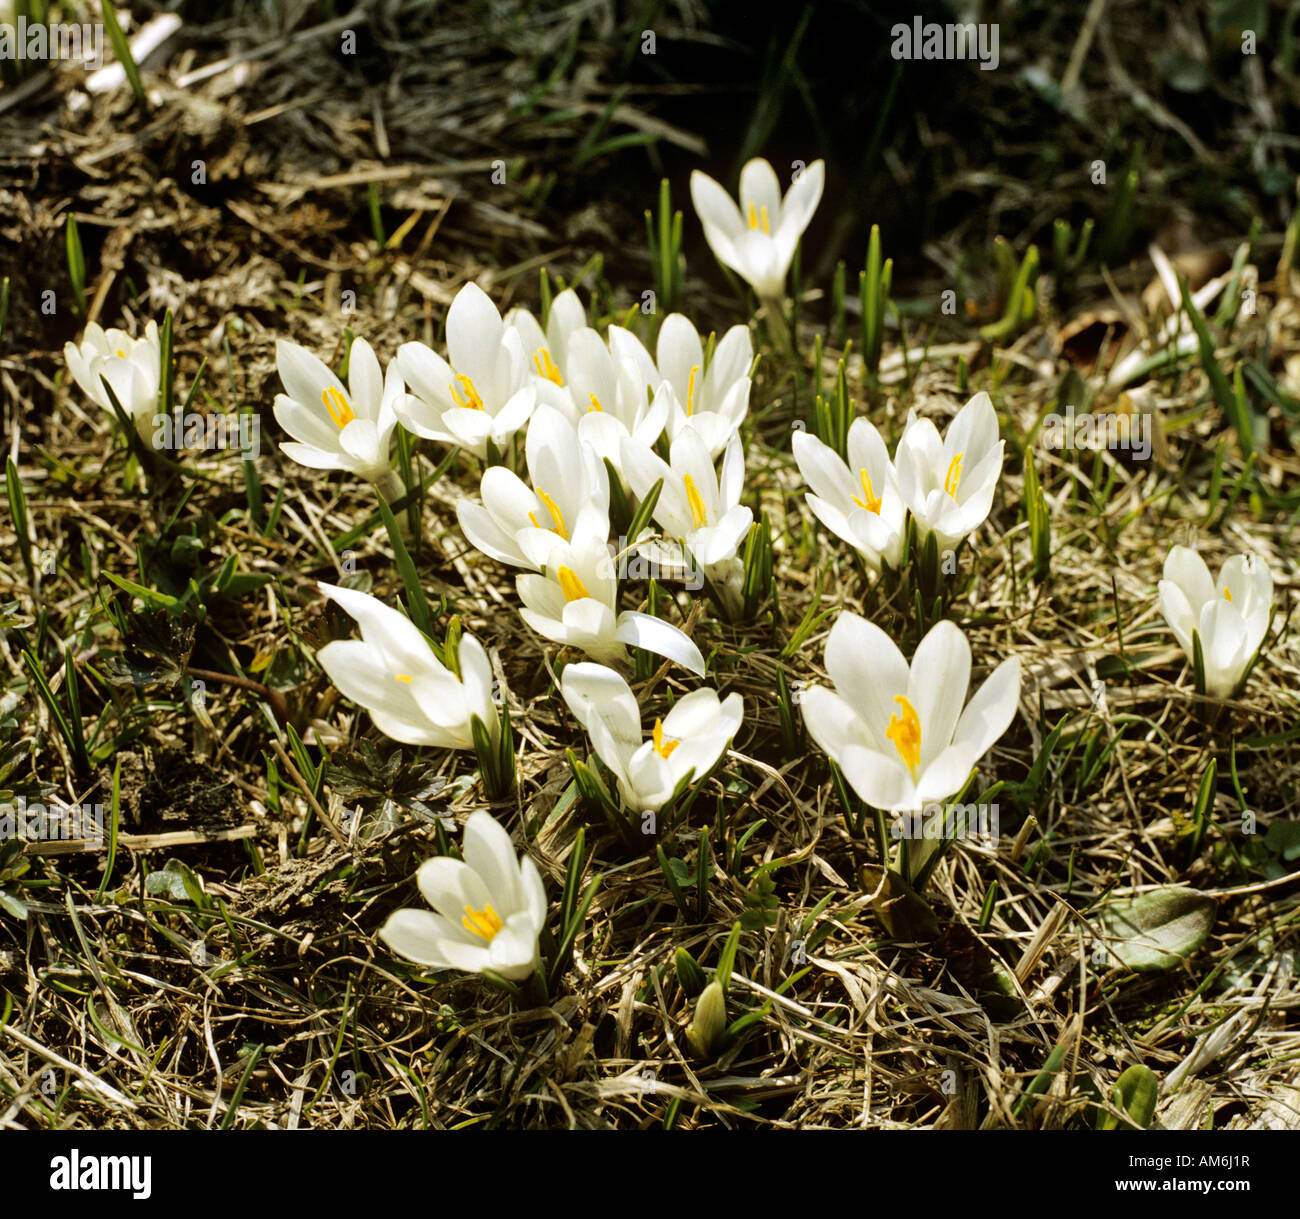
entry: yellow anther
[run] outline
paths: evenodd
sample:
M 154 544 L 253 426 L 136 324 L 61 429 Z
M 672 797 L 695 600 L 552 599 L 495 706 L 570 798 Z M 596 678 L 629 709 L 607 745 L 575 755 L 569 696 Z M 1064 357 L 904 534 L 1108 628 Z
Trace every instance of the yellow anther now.
M 764 233 L 770 234 L 770 228 L 767 207 L 757 208 L 755 203 L 751 201 L 748 210 L 748 223 L 751 230 L 761 229 Z
M 490 943 L 505 924 L 489 902 L 481 912 L 466 904 L 462 925 L 470 932 Z
M 657 718 L 653 728 L 653 747 L 660 756 L 667 759 L 678 746 L 680 742 L 674 739 L 664 737 L 662 721 Z
M 603 412 L 604 408 L 594 393 L 589 393 L 590 406 L 589 411 Z
M 554 363 L 548 350 L 542 346 L 534 356 L 534 363 L 539 375 L 559 386 L 563 387 L 564 381 L 559 369 Z
M 119 358 L 123 359 L 127 358 L 126 354 L 124 350 L 120 348 L 116 350 L 116 354 Z
M 686 413 L 688 417 L 692 415 L 693 411 L 693 398 L 696 374 L 700 371 L 700 366 L 696 365 L 691 368 L 688 381 L 688 387 L 686 409 Z
M 470 377 L 459 373 L 456 378 L 464 389 L 464 398 L 458 392 L 454 384 L 449 384 L 449 390 L 456 405 L 462 408 L 478 410 L 484 410 L 483 402 Z
M 558 533 L 564 540 L 569 541 L 569 536 L 563 515 L 559 507 L 555 502 L 545 491 L 538 488 L 536 493 L 548 510 L 553 520 L 554 526 L 554 532 Z M 537 525 L 536 515 L 529 513 L 530 519 Z
M 340 430 L 355 419 L 355 415 L 346 398 L 338 388 L 332 386 L 325 389 L 322 393 L 322 401 L 331 418 Z
M 570 567 L 560 566 L 557 573 L 557 577 L 567 602 L 571 602 L 589 597 L 590 595 L 584 583 Z
M 866 468 L 861 468 L 860 473 L 860 480 L 863 491 L 863 498 L 853 497 L 853 501 L 865 510 L 878 515 L 881 509 L 881 498 L 875 495 L 870 476 Z
M 944 491 L 956 500 L 961 476 L 964 453 L 957 453 L 952 459 L 947 470 L 944 482 Z
M 901 758 L 914 778 L 920 760 L 921 744 L 921 730 L 919 718 L 914 708 L 905 696 L 899 695 L 893 700 L 902 707 L 902 716 L 895 714 L 891 715 L 890 723 L 886 731 L 887 738 L 893 742 Z
M 410 675 L 402 674 L 395 675 L 395 680 L 408 686 L 411 684 L 412 678 Z
M 688 502 L 696 529 L 704 527 L 707 523 L 707 514 L 704 502 L 690 474 L 688 473 L 682 477 Z
M 1232 602 L 1233 599 L 1230 591 L 1228 587 L 1224 586 L 1223 592 L 1225 597 L 1228 602 Z

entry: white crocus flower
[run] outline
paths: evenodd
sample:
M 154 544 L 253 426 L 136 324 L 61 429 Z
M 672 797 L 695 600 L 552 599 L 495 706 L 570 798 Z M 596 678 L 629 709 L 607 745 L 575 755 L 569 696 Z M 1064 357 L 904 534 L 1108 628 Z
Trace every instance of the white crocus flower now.
M 751 382 L 749 371 L 754 359 L 749 329 L 743 325 L 732 326 L 716 346 L 707 369 L 703 369 L 703 345 L 695 327 L 683 314 L 671 314 L 664 321 L 657 340 L 656 361 L 659 375 L 671 385 L 673 392 L 672 412 L 667 421 L 669 437 L 673 440 L 687 424 L 699 431 L 706 441 L 711 457 L 716 457 L 739 429 L 748 411 Z
M 829 635 L 824 665 L 836 689 L 814 686 L 803 693 L 801 704 L 809 735 L 836 762 L 857 794 L 872 807 L 893 812 L 918 812 L 930 803 L 943 801 L 961 789 L 976 763 L 1006 731 L 1016 711 L 1021 681 L 1020 661 L 1013 656 L 998 666 L 963 710 L 969 684 L 971 657 L 969 645 L 960 629 L 949 620 L 941 620 L 920 641 L 910 667 L 887 633 L 866 620 L 847 612 L 840 615 Z
M 524 574 L 515 578 L 518 593 L 525 606 L 519 613 L 529 627 L 551 641 L 577 648 L 604 664 L 627 661 L 626 645 L 632 645 L 676 661 L 697 674 L 704 674 L 704 660 L 696 645 L 679 629 L 646 613 L 616 610 L 617 576 L 609 545 L 602 539 L 590 537 L 554 542 L 544 574 Z
M 621 439 L 630 436 L 647 445 L 653 445 L 663 431 L 671 409 L 671 391 L 662 388 L 662 380 L 648 352 L 636 337 L 622 327 L 610 325 L 608 343 L 587 326 L 571 334 L 566 355 L 568 387 L 579 412 L 578 425 L 579 437 L 621 473 Z
M 1262 644 L 1269 624 L 1273 599 L 1273 579 L 1267 566 L 1255 555 L 1236 555 L 1225 561 L 1215 581 L 1201 556 L 1191 548 L 1175 545 L 1167 556 L 1158 588 L 1161 611 L 1190 661 L 1194 659 L 1193 635 L 1200 636 L 1206 692 L 1215 698 L 1227 699 L 1237 691 Z
M 652 516 L 669 536 L 684 543 L 706 575 L 728 578 L 731 566 L 740 564 L 736 555 L 752 524 L 752 510 L 739 504 L 744 478 L 744 459 L 739 435 L 733 435 L 726 449 L 720 474 L 716 473 L 704 437 L 693 429 L 684 429 L 671 443 L 669 464 L 647 447 L 627 438 L 623 442 L 622 464 L 632 490 L 643 500 L 657 481 L 664 481 Z
M 811 489 L 805 500 L 822 524 L 857 550 L 872 570 L 879 573 L 882 561 L 897 569 L 902 556 L 906 510 L 899 490 L 895 471 L 880 433 L 866 418 L 858 417 L 850 427 L 847 438 L 848 464 L 830 447 L 809 432 L 795 432 L 792 447 L 801 473 Z
M 932 420 L 918 418 L 911 410 L 895 455 L 895 468 L 902 497 L 915 518 L 920 542 L 933 532 L 940 552 L 954 547 L 987 519 L 1003 462 L 1004 442 L 1000 439 L 997 415 L 987 392 L 979 392 L 960 409 L 942 438 Z
M 658 811 L 691 775 L 697 780 L 712 770 L 735 736 L 743 719 L 743 699 L 735 692 L 720 700 L 715 689 L 699 689 L 678 700 L 665 718 L 656 719 L 649 739 L 644 739 L 638 702 L 628 684 L 619 674 L 600 664 L 578 663 L 566 666 L 561 677 L 561 691 L 572 712 L 587 731 L 597 754 L 615 775 L 623 800 L 631 810 Z
M 606 540 L 609 532 L 609 490 L 607 469 L 593 451 L 579 442 L 576 426 L 550 405 L 538 407 L 528 425 L 525 452 L 531 487 L 505 466 L 491 466 L 480 480 L 481 505 L 462 498 L 457 509 L 459 523 L 468 540 L 483 553 L 512 566 L 541 570 L 555 541 L 591 536 Z
M 276 344 L 277 368 L 286 392 L 276 396 L 273 409 L 276 420 L 294 439 L 279 446 L 291 459 L 309 468 L 344 470 L 377 485 L 386 499 L 401 494 L 401 481 L 390 461 L 390 441 L 397 422 L 396 408 L 406 392 L 395 363 L 390 362 L 386 376 L 381 374 L 379 362 L 368 341 L 357 337 L 349 350 L 347 389 L 321 360 L 301 346 L 281 339 Z
M 568 388 L 565 373 L 568 362 L 568 347 L 571 336 L 587 325 L 586 312 L 573 289 L 566 289 L 552 299 L 545 331 L 531 312 L 521 307 L 510 310 L 504 320 L 506 327 L 514 330 L 519 336 L 523 352 L 528 361 L 540 401 L 554 406 L 575 419 L 578 412 Z
M 459 678 L 442 664 L 416 626 L 399 611 L 360 591 L 319 583 L 320 590 L 358 621 L 362 640 L 335 640 L 318 649 L 317 660 L 340 692 L 368 711 L 374 724 L 383 734 L 400 743 L 455 749 L 474 749 L 471 720 L 479 718 L 494 741 L 500 732 L 499 714 L 493 699 L 494 682 L 491 664 L 481 644 L 472 635 L 461 636 L 458 653 Z
M 547 902 L 541 878 L 534 861 L 526 854 L 516 855 L 508 833 L 487 811 L 479 810 L 469 815 L 464 832 L 461 860 L 438 856 L 424 862 L 418 870 L 417 881 L 421 894 L 434 911 L 406 907 L 392 912 L 378 936 L 397 954 L 429 968 L 479 973 L 489 970 L 515 983 L 531 976 L 539 963 L 538 940 L 545 921 Z
M 494 303 L 476 284 L 468 283 L 457 294 L 448 311 L 446 323 L 447 360 L 422 343 L 409 341 L 398 350 L 397 364 L 411 389 L 398 413 L 401 423 L 417 436 L 461 447 L 483 459 L 490 441 L 501 450 L 526 423 L 534 410 L 538 394 L 518 331 L 505 325 Z
M 691 195 L 707 241 L 717 258 L 748 281 L 762 300 L 780 298 L 796 246 L 819 204 L 824 184 L 824 162 L 819 160 L 801 170 L 782 200 L 779 179 L 768 161 L 756 157 L 745 165 L 739 178 L 740 207 L 716 181 L 697 169 L 691 176 Z
M 144 335 L 139 340 L 116 328 L 105 330 L 93 321 L 87 325 L 81 344 L 66 343 L 64 349 L 65 360 L 77 384 L 87 396 L 116 419 L 111 400 L 100 379 L 106 378 L 126 416 L 131 419 L 142 436 L 148 436 L 153 417 L 160 409 L 161 351 L 157 324 L 151 320 L 146 323 Z

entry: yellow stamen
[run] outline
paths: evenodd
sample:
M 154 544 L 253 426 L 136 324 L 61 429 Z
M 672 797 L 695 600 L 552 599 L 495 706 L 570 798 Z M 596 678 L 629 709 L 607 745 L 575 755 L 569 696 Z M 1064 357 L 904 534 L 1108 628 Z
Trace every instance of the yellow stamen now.
M 116 354 L 119 358 L 126 359 L 126 355 L 125 351 L 121 349 L 117 349 Z
M 881 508 L 881 498 L 875 495 L 869 473 L 866 468 L 861 468 L 860 473 L 860 479 L 863 491 L 863 498 L 853 497 L 853 501 L 867 511 L 879 515 Z
M 944 488 L 946 493 L 956 501 L 962 469 L 964 454 L 958 453 L 952 458 L 945 477 Z
M 566 566 L 560 566 L 557 573 L 557 577 L 565 596 L 567 603 L 590 597 L 589 593 L 583 582 L 572 569 Z
M 545 491 L 538 488 L 535 493 L 542 500 L 553 519 L 555 530 L 564 540 L 569 541 L 569 536 L 563 515 L 559 507 L 555 502 Z M 530 512 L 530 519 L 537 525 L 536 517 Z
M 409 686 L 412 680 L 411 675 L 401 674 L 395 675 L 395 680 Z
M 331 386 L 322 391 L 322 401 L 331 418 L 340 430 L 355 419 L 355 415 L 346 398 L 336 387 Z
M 655 751 L 666 760 L 678 746 L 680 742 L 672 738 L 664 739 L 662 720 L 656 718 L 653 730 L 653 743 Z
M 688 473 L 683 476 L 683 482 L 694 523 L 697 529 L 704 527 L 707 523 L 707 512 L 702 498 L 690 474 Z
M 1226 585 L 1223 590 L 1224 595 L 1227 601 L 1231 603 L 1233 599 L 1229 589 Z
M 554 363 L 548 350 L 542 346 L 534 356 L 534 363 L 540 376 L 551 381 L 558 386 L 564 386 L 564 381 L 559 369 Z
M 700 366 L 696 365 L 691 368 L 688 381 L 688 388 L 686 408 L 686 413 L 688 417 L 692 415 L 693 411 L 693 396 L 695 385 L 696 374 L 700 371 Z
M 594 393 L 589 393 L 590 404 L 589 411 L 595 411 L 603 413 L 604 409 L 597 397 Z
M 755 203 L 751 201 L 748 210 L 748 221 L 750 230 L 756 230 L 761 227 L 763 232 L 770 235 L 770 228 L 767 207 L 756 209 Z
M 485 410 L 482 400 L 471 379 L 466 375 L 458 373 L 456 380 L 460 382 L 465 394 L 464 398 L 458 393 L 454 384 L 448 385 L 451 395 L 457 406 L 468 409 Z
M 892 714 L 886 737 L 894 743 L 900 757 L 908 768 L 914 780 L 920 758 L 921 746 L 921 730 L 918 714 L 905 696 L 899 695 L 893 700 L 902 707 L 902 716 Z
M 464 908 L 466 913 L 462 920 L 462 925 L 470 932 L 490 943 L 503 926 L 503 922 L 490 903 L 481 911 L 477 911 L 467 904 Z

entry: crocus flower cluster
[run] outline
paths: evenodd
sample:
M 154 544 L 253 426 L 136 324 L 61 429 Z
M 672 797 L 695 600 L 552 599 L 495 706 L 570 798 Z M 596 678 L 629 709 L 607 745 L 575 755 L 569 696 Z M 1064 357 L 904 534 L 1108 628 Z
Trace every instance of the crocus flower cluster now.
M 582 651 L 594 661 L 607 665 L 626 662 L 628 645 L 656 653 L 702 675 L 705 662 L 696 645 L 671 623 L 620 606 L 621 565 L 630 542 L 665 580 L 687 575 L 687 553 L 724 587 L 738 584 L 738 550 L 747 536 L 753 513 L 742 505 L 744 462 L 739 427 L 747 412 L 753 351 L 747 327 L 736 325 L 720 340 L 707 362 L 699 332 L 682 314 L 671 314 L 661 325 L 654 357 L 628 330 L 611 324 L 604 337 L 586 323 L 585 309 L 568 289 L 553 300 L 545 327 L 525 309 L 512 309 L 502 324 L 531 360 L 526 378 L 536 400 L 524 436 L 526 479 L 500 466 L 490 466 L 481 477 L 478 502 L 462 501 L 457 515 L 466 538 L 488 557 L 525 570 L 515 579 L 524 622 L 544 639 Z M 619 482 L 620 497 L 638 503 L 662 480 L 654 515 L 662 537 L 614 538 L 610 515 L 611 477 Z M 667 442 L 671 459 L 665 464 L 654 449 Z
M 444 350 L 408 341 L 384 369 L 367 340 L 357 337 L 346 354 L 346 382 L 315 354 L 291 342 L 277 342 L 275 418 L 291 438 L 280 447 L 296 463 L 369 481 L 386 500 L 404 491 L 392 459 L 396 430 L 471 454 L 482 465 L 477 497 L 460 499 L 456 518 L 468 543 L 515 574 L 519 619 L 538 636 L 586 658 L 565 657 L 557 692 L 612 776 L 625 812 L 660 811 L 718 767 L 743 725 L 745 700 L 705 684 L 677 696 L 651 725 L 624 673 L 632 646 L 665 658 L 698 677 L 707 669 L 699 646 L 676 625 L 625 605 L 623 559 L 635 550 L 662 580 L 699 572 L 725 608 L 738 606 L 746 577 L 740 555 L 755 519 L 744 499 L 745 455 L 741 428 L 748 414 L 754 353 L 747 325 L 704 339 L 688 317 L 674 312 L 660 324 L 653 352 L 626 327 L 594 327 L 575 291 L 559 292 L 542 320 L 521 307 L 502 313 L 482 288 L 469 282 L 449 305 Z M 972 647 L 956 623 L 941 619 L 924 634 L 909 661 L 882 628 L 846 610 L 829 631 L 823 660 L 830 683 L 810 686 L 799 699 L 810 738 L 833 759 L 856 794 L 874 809 L 905 815 L 945 801 L 963 789 L 1015 717 L 1022 689 L 1019 658 L 1002 658 L 971 696 Z M 1003 466 L 1004 445 L 992 401 L 981 391 L 960 408 L 945 431 L 910 411 L 892 458 L 877 427 L 861 416 L 847 430 L 845 457 L 806 431 L 792 443 L 812 514 L 877 572 L 901 566 L 909 516 L 919 542 L 953 549 L 988 519 Z M 402 612 L 354 589 L 321 583 L 318 590 L 355 620 L 361 638 L 333 640 L 316 651 L 322 669 L 386 736 L 403 744 L 450 750 L 493 750 L 510 761 L 512 739 L 487 651 L 475 636 L 462 634 L 440 651 Z M 548 903 L 538 867 L 489 813 L 476 810 L 466 821 L 460 856 L 425 861 L 415 879 L 429 909 L 398 909 L 379 934 L 393 951 L 427 968 L 483 972 L 521 983 L 537 971 Z M 1273 603 L 1273 576 L 1255 555 L 1232 556 L 1214 579 L 1196 551 L 1174 546 L 1157 589 L 1162 613 L 1212 699 L 1240 694 L 1267 634 Z M 706 238 L 720 262 L 742 276 L 766 305 L 780 300 L 796 246 L 823 194 L 824 164 L 799 165 L 786 191 L 767 161 L 752 160 L 741 170 L 738 205 L 715 180 L 696 172 L 690 189 Z M 108 410 L 115 400 L 143 434 L 158 404 L 162 375 L 158 327 L 150 321 L 141 339 L 93 324 L 64 353 L 73 378 L 88 397 Z M 615 538 L 614 502 L 648 522 L 639 537 Z
M 960 409 L 943 437 L 931 420 L 910 412 L 892 463 L 879 431 L 865 417 L 854 420 L 847 437 L 848 463 L 829 446 L 808 432 L 795 432 L 792 445 L 800 471 L 811 489 L 806 498 L 810 509 L 827 528 L 854 547 L 871 569 L 879 573 L 882 563 L 897 568 L 902 558 L 907 512 L 912 514 L 920 543 L 933 534 L 940 552 L 953 548 L 983 523 L 989 514 L 1002 466 L 1004 443 L 1000 438 L 997 416 L 987 392 L 977 393 Z

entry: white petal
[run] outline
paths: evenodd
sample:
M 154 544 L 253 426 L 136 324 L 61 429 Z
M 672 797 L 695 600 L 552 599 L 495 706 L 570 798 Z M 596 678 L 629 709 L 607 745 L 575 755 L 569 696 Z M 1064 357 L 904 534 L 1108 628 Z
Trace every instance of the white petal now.
M 365 418 L 378 422 L 378 413 L 383 394 L 383 381 L 379 362 L 370 344 L 363 338 L 354 338 L 350 350 L 348 368 L 348 375 L 351 405 L 357 418 Z
M 961 630 L 949 619 L 936 623 L 918 645 L 910 667 L 908 697 L 918 715 L 921 731 L 921 766 L 925 767 L 950 744 L 968 691 L 971 660 L 970 647 Z
M 1021 666 L 1019 658 L 1012 657 L 1003 661 L 986 680 L 963 711 L 953 734 L 953 743 L 970 746 L 976 761 L 983 756 L 1006 731 L 1015 715 L 1021 686 Z
M 1215 585 L 1208 568 L 1198 552 L 1186 546 L 1177 545 L 1172 547 L 1164 563 L 1163 578 L 1177 584 L 1183 591 L 1194 615 L 1199 615 L 1202 606 L 1216 597 Z
M 739 194 L 742 217 L 747 225 L 749 224 L 750 205 L 754 207 L 755 216 L 761 220 L 761 212 L 765 209 L 768 215 L 768 229 L 774 235 L 780 226 L 782 204 L 780 183 L 772 166 L 766 159 L 752 158 L 742 169 L 739 181 Z
M 723 238 L 732 239 L 745 229 L 745 223 L 735 202 L 715 179 L 695 169 L 690 177 L 690 191 L 694 207 L 703 225 L 716 229 Z
M 1192 636 L 1197 626 L 1197 617 L 1194 613 L 1183 589 L 1173 581 L 1161 579 L 1158 585 L 1158 595 L 1160 607 L 1163 615 L 1189 660 L 1194 656 Z
M 470 281 L 459 290 L 448 311 L 446 322 L 446 338 L 449 362 L 456 371 L 469 376 L 475 383 L 481 395 L 488 395 L 495 385 L 504 327 L 497 307 L 482 289 Z
M 493 938 L 489 947 L 489 968 L 503 977 L 513 981 L 523 981 L 533 973 L 538 959 L 537 946 L 537 930 L 526 915 L 520 914 L 510 919 Z
M 824 187 L 825 166 L 823 161 L 819 159 L 804 169 L 798 180 L 792 183 L 786 194 L 782 204 L 780 226 L 783 234 L 789 232 L 797 236 L 805 230 L 820 202 Z
M 416 909 L 399 909 L 392 913 L 377 935 L 395 953 L 424 966 L 435 969 L 453 968 L 444 951 L 445 938 L 442 933 L 442 923 L 436 916 L 427 911 Z
M 892 715 L 898 711 L 895 696 L 907 694 L 909 679 L 908 665 L 897 647 L 885 632 L 864 618 L 846 612 L 840 614 L 828 637 L 824 661 L 825 667 L 837 690 L 861 716 L 875 748 L 892 751 L 894 747 L 884 735 Z
M 561 677 L 561 692 L 572 713 L 586 729 L 594 718 L 602 720 L 615 739 L 634 748 L 640 745 L 642 737 L 640 713 L 635 696 L 622 676 L 606 666 L 589 662 L 566 665 Z
M 417 871 L 417 882 L 422 895 L 429 905 L 458 927 L 468 908 L 481 911 L 492 902 L 492 895 L 478 874 L 465 861 L 439 856 L 425 861 Z
M 314 406 L 321 402 L 323 392 L 330 387 L 344 393 L 342 385 L 334 374 L 319 358 L 299 345 L 279 339 L 276 344 L 277 369 L 287 394 L 307 406 Z
M 485 810 L 476 810 L 466 821 L 461 852 L 465 862 L 485 885 L 497 914 L 503 919 L 523 908 L 524 896 L 519 879 L 519 864 L 509 833 Z
M 700 675 L 705 674 L 705 661 L 697 646 L 679 629 L 648 614 L 627 611 L 619 615 L 615 636 L 619 641 L 667 658 Z

